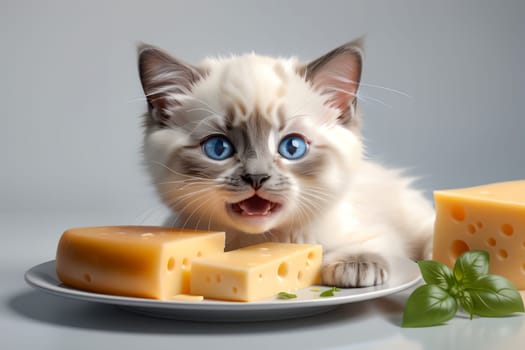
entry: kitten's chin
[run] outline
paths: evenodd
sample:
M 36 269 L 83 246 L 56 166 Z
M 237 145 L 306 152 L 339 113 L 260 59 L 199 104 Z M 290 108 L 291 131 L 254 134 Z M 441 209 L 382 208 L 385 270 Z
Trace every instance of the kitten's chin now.
M 283 205 L 280 203 L 271 201 L 263 198 L 257 195 L 253 195 L 253 196 L 238 202 L 226 204 L 226 210 L 229 216 L 238 228 L 247 233 L 258 234 L 267 231 L 273 227 L 282 209 Z

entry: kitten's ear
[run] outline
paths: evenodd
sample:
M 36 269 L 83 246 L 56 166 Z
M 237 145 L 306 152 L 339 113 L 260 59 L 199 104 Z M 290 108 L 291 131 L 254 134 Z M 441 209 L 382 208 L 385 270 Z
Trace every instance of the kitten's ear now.
M 161 123 L 165 123 L 173 116 L 174 108 L 180 105 L 180 100 L 189 94 L 192 87 L 203 75 L 197 68 L 183 62 L 173 57 L 167 53 L 153 46 L 143 44 L 138 46 L 138 65 L 141 83 L 149 105 L 151 114 L 156 121 Z
M 363 37 L 335 49 L 323 56 L 311 62 L 304 67 L 303 73 L 308 81 L 323 94 L 329 95 L 329 104 L 345 112 L 349 106 L 355 104 L 356 100 L 356 96 L 361 76 L 363 57 Z

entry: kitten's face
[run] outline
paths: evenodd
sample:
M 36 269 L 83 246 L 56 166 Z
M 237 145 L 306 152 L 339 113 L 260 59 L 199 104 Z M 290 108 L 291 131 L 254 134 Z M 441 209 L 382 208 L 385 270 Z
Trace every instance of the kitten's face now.
M 155 49 L 147 48 L 142 50 L 140 61 L 142 83 L 150 104 L 150 110 L 147 117 L 144 147 L 145 158 L 157 189 L 164 202 L 180 216 L 176 225 L 192 228 L 224 229 L 253 233 L 260 233 L 301 226 L 322 213 L 323 209 L 338 201 L 361 158 L 361 143 L 355 129 L 356 117 L 352 103 L 359 76 L 340 76 L 349 70 L 360 73 L 360 68 L 349 64 L 356 61 L 356 49 L 342 52 L 349 55 L 344 62 L 336 62 L 341 54 L 332 54 L 303 67 L 294 60 L 284 60 L 250 55 L 218 60 L 207 60 L 198 68 L 186 65 Z

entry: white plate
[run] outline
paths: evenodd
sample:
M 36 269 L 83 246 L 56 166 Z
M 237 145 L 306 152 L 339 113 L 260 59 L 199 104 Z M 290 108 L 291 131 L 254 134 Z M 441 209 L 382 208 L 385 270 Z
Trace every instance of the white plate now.
M 158 317 L 205 322 L 228 322 L 273 320 L 294 318 L 313 315 L 331 310 L 343 304 L 352 303 L 381 297 L 402 291 L 415 285 L 421 280 L 419 269 L 415 263 L 407 259 L 396 264 L 396 272 L 397 278 L 379 286 L 363 288 L 343 288 L 332 297 L 319 297 L 319 291 L 311 291 L 316 287 L 326 291 L 326 286 L 315 286 L 298 290 L 296 299 L 283 300 L 272 298 L 254 302 L 235 302 L 208 300 L 199 302 L 163 301 L 151 299 L 118 296 L 88 292 L 71 288 L 63 285 L 58 279 L 55 272 L 55 261 L 50 261 L 33 267 L 25 273 L 25 281 L 32 286 L 46 292 L 63 297 L 86 301 L 112 304 L 137 313 Z

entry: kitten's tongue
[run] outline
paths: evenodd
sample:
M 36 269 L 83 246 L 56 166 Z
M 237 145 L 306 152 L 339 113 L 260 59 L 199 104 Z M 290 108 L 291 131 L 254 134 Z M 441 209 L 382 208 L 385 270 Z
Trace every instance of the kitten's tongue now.
M 249 198 L 245 200 L 238 203 L 239 207 L 243 210 L 243 214 L 254 216 L 257 215 L 267 215 L 272 208 L 273 203 L 255 195 L 255 196 Z

